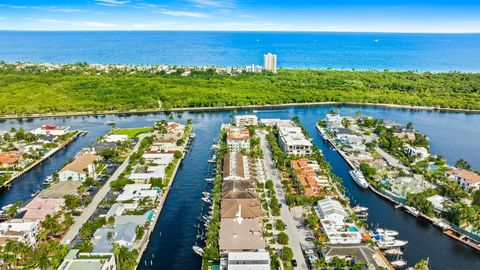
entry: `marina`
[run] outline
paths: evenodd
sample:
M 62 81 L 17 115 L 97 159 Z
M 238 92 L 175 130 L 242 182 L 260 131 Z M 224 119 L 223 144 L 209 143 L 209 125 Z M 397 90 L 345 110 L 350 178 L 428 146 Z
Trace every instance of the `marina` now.
M 221 122 L 228 120 L 228 113 L 215 112 L 213 113 L 184 113 L 184 117 L 192 118 L 197 136 L 178 171 L 175 182 L 172 186 L 156 226 L 150 237 L 150 242 L 144 253 L 139 266 L 140 269 L 155 269 L 159 267 L 167 269 L 199 269 L 201 260 L 191 249 L 199 235 L 193 226 L 198 223 L 198 216 L 208 215 L 208 206 L 200 206 L 203 191 L 208 192 L 204 179 L 210 177 L 208 161 L 212 156 L 210 151 L 212 138 L 217 136 L 218 128 L 214 131 L 212 127 L 220 127 Z M 309 130 L 314 142 L 322 151 L 332 166 L 335 173 L 343 178 L 347 188 L 346 195 L 355 200 L 353 207 L 357 204 L 368 208 L 368 223 L 380 224 L 381 228 L 397 230 L 402 239 L 409 242 L 403 253 L 403 259 L 412 264 L 422 258 L 430 257 L 430 264 L 433 269 L 474 269 L 479 266 L 478 255 L 475 251 L 452 239 L 438 230 L 432 230 L 431 225 L 406 213 L 394 209 L 393 205 L 381 200 L 374 194 L 364 190 L 350 178 L 349 169 L 336 151 L 322 141 L 315 129 L 315 122 L 319 115 L 325 115 L 332 107 L 314 107 L 310 108 L 292 108 L 284 110 L 275 110 L 264 113 L 260 110 L 257 114 L 274 118 L 287 117 L 292 114 L 299 115 L 304 126 Z M 135 115 L 131 116 L 86 117 L 53 119 L 57 122 L 67 121 L 72 127 L 89 131 L 86 136 L 72 143 L 70 147 L 60 152 L 47 161 L 23 176 L 25 185 L 13 185 L 11 190 L 1 191 L 1 207 L 21 199 L 28 199 L 37 186 L 42 184 L 45 178 L 53 173 L 52 163 L 61 157 L 61 165 L 84 145 L 90 144 L 95 138 L 108 131 L 108 127 L 102 123 L 111 118 L 118 126 L 148 126 L 162 115 Z M 445 132 L 451 129 L 473 131 L 477 129 L 459 126 L 463 117 L 467 117 L 472 122 L 476 122 L 477 116 L 409 111 L 397 110 L 389 110 L 374 108 L 362 109 L 371 114 L 383 114 L 398 121 L 408 119 L 421 124 L 421 128 L 427 131 L 435 148 L 451 159 L 457 158 L 455 150 L 463 146 L 454 143 L 446 149 L 441 137 L 437 137 L 435 130 L 439 128 Z M 2 129 L 8 129 L 13 125 L 38 126 L 38 120 L 21 123 L 11 120 L 2 124 Z M 446 125 L 429 129 L 428 124 L 432 118 L 448 120 Z M 463 131 L 464 141 L 471 141 L 475 136 Z M 456 123 L 456 127 L 449 127 L 452 122 Z

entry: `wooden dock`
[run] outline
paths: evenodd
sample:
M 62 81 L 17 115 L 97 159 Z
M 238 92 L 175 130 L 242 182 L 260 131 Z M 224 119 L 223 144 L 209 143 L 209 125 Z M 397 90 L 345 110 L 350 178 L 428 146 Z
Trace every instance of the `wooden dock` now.
M 78 131 L 77 133 L 57 147 L 51 150 L 41 158 L 28 166 L 23 170 L 20 172 L 15 173 L 10 179 L 6 181 L 1 185 L 0 186 L 0 190 L 3 189 L 9 189 L 11 186 L 13 181 L 15 180 L 48 159 L 52 156 L 59 151 L 63 149 L 78 138 L 78 137 L 83 136 L 88 132 L 86 131 Z

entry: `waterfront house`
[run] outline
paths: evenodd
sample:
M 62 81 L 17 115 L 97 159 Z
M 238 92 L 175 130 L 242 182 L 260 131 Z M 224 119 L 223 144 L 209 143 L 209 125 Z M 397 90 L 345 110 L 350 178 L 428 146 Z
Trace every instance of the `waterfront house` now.
M 58 126 L 54 124 L 48 124 L 44 125 L 39 128 L 33 130 L 30 132 L 36 135 L 48 135 L 59 136 L 67 134 L 69 132 L 70 126 Z
M 297 155 L 302 156 L 309 155 L 313 153 L 313 146 L 311 142 L 307 139 L 303 133 L 301 128 L 297 127 L 279 127 L 279 136 L 278 140 L 280 148 L 288 155 Z
M 122 215 L 125 211 L 133 210 L 137 209 L 138 205 L 138 203 L 114 203 L 110 208 L 106 214 L 106 216 L 105 217 L 107 221 L 110 217 L 114 217 Z
M 386 269 L 388 268 L 383 261 L 379 258 L 375 249 L 370 244 L 364 243 L 366 244 L 326 244 L 324 250 L 323 248 L 322 254 L 326 262 L 331 263 L 334 258 L 338 258 L 356 262 L 360 261 L 364 263 L 367 269 Z
M 261 119 L 260 122 L 263 126 L 268 126 L 280 128 L 281 127 L 295 127 L 295 123 L 291 120 L 281 119 Z
M 79 253 L 79 249 L 71 249 L 67 254 L 62 263 L 57 270 L 78 270 L 82 269 L 97 270 L 117 270 L 114 253 Z
M 235 127 L 227 127 L 226 130 L 227 135 L 226 142 L 229 149 L 235 151 L 239 151 L 243 149 L 250 149 L 250 137 L 249 130 L 245 128 Z
M 220 213 L 221 211 L 221 218 L 232 218 L 236 217 L 239 213 L 243 218 L 254 218 L 261 217 L 263 212 L 262 211 L 260 201 L 256 198 L 252 199 L 222 199 L 221 202 Z
M 113 242 L 114 228 L 108 227 L 101 227 L 95 231 L 92 238 L 90 241 L 93 247 L 92 253 L 109 253 L 113 252 Z
M 35 221 L 36 222 L 6 222 L 0 223 L 0 246 L 4 246 L 8 241 L 16 241 L 24 243 L 29 246 L 36 246 L 37 237 L 39 230 L 39 222 Z
M 343 126 L 342 123 L 342 117 L 338 114 L 327 114 L 325 119 L 326 123 L 326 127 L 330 129 L 339 128 Z
M 313 161 L 303 158 L 296 160 L 291 160 L 291 166 L 294 170 L 296 179 L 299 181 L 303 188 L 304 196 L 309 197 L 318 197 L 323 195 L 323 187 L 329 185 L 328 178 L 324 176 L 319 173 L 319 166 L 317 162 Z
M 318 201 L 315 210 L 320 220 L 322 226 L 322 230 L 329 239 L 330 243 L 335 244 L 349 244 L 360 243 L 362 240 L 362 236 L 358 228 L 352 223 L 347 222 L 348 214 L 337 200 L 328 198 Z
M 254 251 L 263 250 L 267 247 L 263 234 L 261 218 L 244 219 L 240 216 L 235 218 L 229 218 L 221 219 L 219 235 L 219 247 L 221 254 L 223 254 L 234 251 Z
M 443 203 L 444 203 L 446 199 L 442 196 L 437 194 L 438 195 L 434 195 L 426 199 L 431 202 L 434 207 L 434 209 L 435 211 L 440 213 L 443 212 L 445 208 L 444 207 Z
M 417 193 L 421 192 L 427 188 L 429 187 L 428 182 L 417 179 L 416 179 L 412 177 L 404 176 L 406 177 L 400 177 L 393 179 L 389 181 L 390 185 L 390 190 L 396 195 L 400 197 L 405 199 L 408 193 Z
M 96 162 L 102 158 L 99 156 L 88 153 L 86 153 L 80 156 L 79 156 L 60 170 L 58 176 L 60 181 L 80 181 L 80 182 L 85 180 L 89 177 L 96 177 Z
M 222 181 L 222 194 L 225 194 L 232 191 L 246 191 L 255 192 L 256 190 L 256 186 L 254 181 L 241 181 L 229 180 L 226 180 Z
M 265 251 L 257 251 L 255 252 L 229 252 L 227 258 L 226 263 L 222 269 L 231 270 L 245 270 L 249 269 L 262 270 L 271 270 L 270 261 L 270 256 L 269 252 Z
M 95 154 L 99 154 L 104 150 L 113 150 L 117 148 L 117 144 L 114 142 L 96 142 L 92 147 L 92 153 Z
M 7 152 L 0 152 L 0 167 L 3 168 L 10 168 L 15 167 L 18 162 L 20 159 L 20 153 L 17 151 L 11 151 Z
M 175 140 L 157 140 L 155 141 L 154 141 L 150 148 L 151 151 L 160 152 L 172 152 L 178 149 L 177 145 Z
M 250 180 L 250 175 L 248 163 L 248 158 L 239 152 L 228 152 L 224 155 L 223 164 L 223 180 Z
M 129 179 L 137 183 L 148 183 L 150 179 L 165 179 L 165 175 L 166 167 L 165 165 L 149 166 L 143 166 L 140 165 L 136 166 L 133 173 L 129 175 Z
M 235 118 L 235 123 L 237 127 L 256 126 L 258 123 L 258 119 L 256 115 L 241 115 L 233 117 Z
M 64 205 L 65 200 L 62 198 L 42 198 L 38 196 L 33 198 L 27 205 L 22 208 L 26 210 L 21 219 L 25 221 L 40 221 L 44 219 L 48 215 L 52 215 L 61 210 Z
M 416 158 L 414 159 L 417 161 L 423 160 L 429 157 L 430 155 L 428 151 L 425 147 L 414 147 L 407 144 L 404 150 L 404 152 L 407 156 L 412 157 L 412 156 Z
M 46 135 L 43 135 L 38 138 L 37 142 L 39 142 L 43 144 L 52 143 L 53 143 L 58 140 L 58 137 L 50 134 Z
M 116 199 L 117 202 L 136 201 L 138 201 L 142 199 L 148 199 L 154 202 L 159 197 L 161 193 L 160 189 L 151 189 L 151 184 L 127 184 L 123 189 L 123 193 L 119 195 Z
M 158 165 L 166 165 L 170 164 L 173 160 L 174 158 L 174 154 L 170 153 L 161 153 L 150 151 L 150 152 L 143 154 L 142 157 L 146 162 L 151 162 Z
M 112 134 L 105 137 L 105 139 L 106 142 L 113 142 L 115 143 L 120 142 L 124 142 L 128 140 L 129 139 L 128 135 L 120 135 Z
M 459 183 L 461 186 L 470 191 L 474 189 L 476 189 L 480 188 L 480 175 L 471 171 L 470 171 L 463 169 L 455 169 L 446 172 L 445 175 L 449 178 Z

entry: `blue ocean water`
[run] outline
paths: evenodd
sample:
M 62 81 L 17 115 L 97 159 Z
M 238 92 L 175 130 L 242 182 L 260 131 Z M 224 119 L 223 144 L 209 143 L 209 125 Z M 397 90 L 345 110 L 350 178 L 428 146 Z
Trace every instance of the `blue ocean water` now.
M 70 32 L 0 31 L 0 60 L 12 62 L 19 61 L 48 62 L 70 62 L 85 61 L 91 63 L 195 65 L 242 66 L 254 64 L 262 65 L 262 54 L 269 52 L 276 53 L 278 57 L 278 66 L 286 68 L 339 69 L 384 70 L 455 71 L 480 72 L 480 34 L 414 34 L 368 33 L 290 32 L 203 32 L 181 31 L 80 31 Z

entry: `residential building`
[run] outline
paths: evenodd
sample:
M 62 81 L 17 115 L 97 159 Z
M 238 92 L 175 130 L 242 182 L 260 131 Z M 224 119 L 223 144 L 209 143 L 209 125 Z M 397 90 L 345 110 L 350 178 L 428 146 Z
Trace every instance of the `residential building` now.
M 407 144 L 404 150 L 405 154 L 410 157 L 411 156 L 416 157 L 416 160 L 423 160 L 429 157 L 430 155 L 428 151 L 425 147 L 414 147 Z
M 240 152 L 228 152 L 224 155 L 223 168 L 223 180 L 250 180 L 250 175 L 248 163 L 248 158 Z
M 327 114 L 326 117 L 326 127 L 332 129 L 336 128 L 340 128 L 343 126 L 342 123 L 342 117 L 339 115 L 341 114 Z
M 168 165 L 172 162 L 174 158 L 174 154 L 170 153 L 161 153 L 150 151 L 150 152 L 143 154 L 142 157 L 146 162 L 151 162 L 157 165 Z
M 135 168 L 133 173 L 128 176 L 129 179 L 134 181 L 137 183 L 148 183 L 150 179 L 165 179 L 166 165 L 158 165 L 154 166 L 138 166 Z
M 445 208 L 443 204 L 445 202 L 445 198 L 442 196 L 437 194 L 430 197 L 426 199 L 431 202 L 434 207 L 434 210 L 441 213 L 442 212 L 446 209 Z
M 67 254 L 64 260 L 57 270 L 78 270 L 82 269 L 95 270 L 117 270 L 114 253 L 79 253 L 79 249 L 71 249 Z
M 36 135 L 50 135 L 59 136 L 64 135 L 68 133 L 70 128 L 69 126 L 58 126 L 54 124 L 46 124 L 39 128 L 33 130 L 30 132 Z
M 238 115 L 240 116 L 235 116 L 235 123 L 237 127 L 255 126 L 258 125 L 258 119 L 256 115 Z
M 256 190 L 256 186 L 254 181 L 243 181 L 227 180 L 223 180 L 222 183 L 222 194 L 225 194 L 229 192 L 247 191 L 251 192 L 255 192 Z
M 161 192 L 161 190 L 157 188 L 155 189 L 151 189 L 151 184 L 128 184 L 123 188 L 123 193 L 119 195 L 116 199 L 117 202 L 134 201 L 138 201 L 145 198 L 154 201 L 160 196 Z
M 117 144 L 114 142 L 98 142 L 92 146 L 92 153 L 95 154 L 99 154 L 104 150 L 113 150 L 117 148 Z
M 38 142 L 39 142 L 43 144 L 49 143 L 53 143 L 58 140 L 58 137 L 54 135 L 49 134 L 47 135 L 43 135 L 38 138 Z
M 284 152 L 288 155 L 297 155 L 301 156 L 313 154 L 313 146 L 311 142 L 307 139 L 303 133 L 301 128 L 297 127 L 279 127 L 279 135 L 278 142 L 279 140 L 279 145 Z
M 0 167 L 3 168 L 11 168 L 15 166 L 20 159 L 21 156 L 19 152 L 15 151 L 11 151 L 7 152 L 0 152 Z
M 279 119 L 261 119 L 260 122 L 262 125 L 267 126 L 278 127 L 276 128 L 285 127 L 295 127 L 295 123 L 291 120 Z
M 237 151 L 239 151 L 243 149 L 250 149 L 250 139 L 249 130 L 245 128 L 235 127 L 227 127 L 226 130 L 227 136 L 226 141 L 228 146 L 230 150 Z
M 122 215 L 125 211 L 138 209 L 136 208 L 138 207 L 138 203 L 114 203 L 110 208 L 106 214 L 105 218 L 106 218 L 107 221 L 110 217 L 114 217 Z
M 269 53 L 268 53 L 264 55 L 264 70 L 270 71 L 276 73 L 277 71 L 277 55 Z
M 48 215 L 52 215 L 61 210 L 61 209 L 64 204 L 65 200 L 62 198 L 42 198 L 37 196 L 26 205 L 22 208 L 27 210 L 23 215 L 21 219 L 25 221 L 40 221 L 44 219 Z
M 80 156 L 79 156 L 70 163 L 68 164 L 59 171 L 58 176 L 60 181 L 83 181 L 90 177 L 96 177 L 96 162 L 101 159 L 101 157 L 90 153 L 86 153 Z
M 315 210 L 320 220 L 322 226 L 322 230 L 328 238 L 332 244 L 349 244 L 360 243 L 362 240 L 362 236 L 358 228 L 352 223 L 347 222 L 348 214 L 337 200 L 328 198 L 318 201 Z
M 295 172 L 295 176 L 302 186 L 303 190 L 304 196 L 309 197 L 318 197 L 324 195 L 323 191 L 325 186 L 329 185 L 328 177 L 319 173 L 319 166 L 317 162 L 303 158 L 296 160 L 291 160 L 291 166 Z
M 36 222 L 6 222 L 0 223 L 0 246 L 4 246 L 8 241 L 16 241 L 24 243 L 30 246 L 36 246 L 37 237 L 39 230 L 39 222 L 35 221 Z
M 222 199 L 221 202 L 220 212 L 221 218 L 234 218 L 238 215 L 240 215 L 244 218 L 254 218 L 261 217 L 263 212 L 261 208 L 260 201 L 256 198 L 251 199 Z
M 331 263 L 335 257 L 342 259 L 351 260 L 356 262 L 361 260 L 365 265 L 367 269 L 373 269 L 377 270 L 382 269 L 386 269 L 389 267 L 378 257 L 377 252 L 371 244 L 326 244 L 322 252 L 323 257 L 325 258 L 326 262 Z
M 151 151 L 160 152 L 171 152 L 177 150 L 178 148 L 175 140 L 155 140 L 150 148 Z
M 227 270 L 253 270 L 251 269 L 260 270 L 271 270 L 270 261 L 270 256 L 269 252 L 265 251 L 257 251 L 255 252 L 229 252 L 227 259 Z
M 253 64 L 250 66 L 246 66 L 245 69 L 246 72 L 257 73 L 261 73 L 263 71 L 263 67 L 258 65 Z
M 250 251 L 264 250 L 267 247 L 263 234 L 261 218 L 244 219 L 240 215 L 236 218 L 229 218 L 221 219 L 219 235 L 219 248 L 221 253 L 224 254 L 229 252 Z
M 480 188 L 480 175 L 471 171 L 470 171 L 463 169 L 456 169 L 445 172 L 446 176 L 453 180 L 457 181 L 460 185 L 468 190 L 471 190 Z

